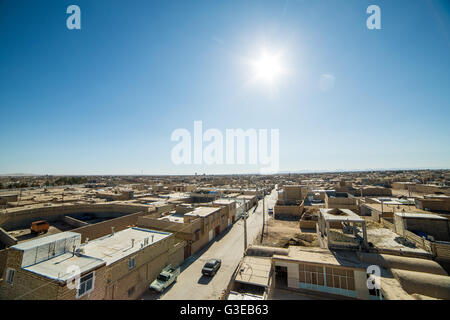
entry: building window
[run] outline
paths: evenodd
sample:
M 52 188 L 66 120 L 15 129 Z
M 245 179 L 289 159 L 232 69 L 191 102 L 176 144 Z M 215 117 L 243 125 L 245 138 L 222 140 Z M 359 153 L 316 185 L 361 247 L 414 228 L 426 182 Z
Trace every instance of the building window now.
M 354 296 L 355 286 L 354 274 L 353 270 L 349 269 L 329 267 L 309 265 L 307 264 L 299 264 L 299 277 L 300 287 L 303 288 L 310 289 L 348 296 Z
M 80 284 L 77 295 L 77 298 L 79 298 L 89 293 L 93 290 L 94 278 L 94 274 L 93 272 L 81 277 L 80 282 Z
M 350 269 L 346 269 L 326 267 L 326 280 L 327 286 L 336 289 L 336 293 L 341 294 L 345 294 L 349 291 L 354 291 L 355 287 L 354 272 Z
M 135 257 L 133 257 L 129 259 L 129 263 L 128 265 L 129 269 L 133 269 L 135 266 Z
M 195 240 L 193 241 L 198 241 L 200 238 L 200 232 L 198 229 L 195 233 Z
M 15 274 L 15 269 L 8 268 L 7 271 L 7 277 L 6 275 L 7 282 L 8 284 L 13 285 Z
M 324 278 L 323 267 L 304 264 L 300 264 L 299 267 L 299 280 L 300 282 L 308 284 L 324 286 Z

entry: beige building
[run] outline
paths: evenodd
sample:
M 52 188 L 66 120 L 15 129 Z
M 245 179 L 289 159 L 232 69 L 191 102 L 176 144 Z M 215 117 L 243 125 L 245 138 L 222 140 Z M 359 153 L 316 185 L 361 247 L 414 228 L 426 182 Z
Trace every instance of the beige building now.
M 329 196 L 326 192 L 325 195 L 325 208 L 339 208 L 344 209 L 357 210 L 358 208 L 357 198 L 348 193 L 342 192 L 335 192 L 337 193 L 333 196 Z
M 450 278 L 445 270 L 437 262 L 430 260 L 390 255 L 339 250 L 331 251 L 325 249 L 305 248 L 290 246 L 287 254 L 275 253 L 272 258 L 274 277 L 273 285 L 270 296 L 276 295 L 277 289 L 284 289 L 301 296 L 305 294 L 320 299 L 327 299 L 398 300 L 409 300 L 450 299 Z M 367 284 L 368 274 L 373 272 L 379 270 L 378 279 L 378 287 L 369 288 Z
M 278 199 L 274 207 L 274 218 L 292 217 L 296 217 L 300 218 L 303 212 L 304 206 L 304 200 L 307 195 L 307 189 L 305 186 L 295 185 L 287 185 L 283 187 L 283 190 L 278 193 Z
M 173 232 L 176 238 L 186 241 L 186 245 L 184 249 L 184 259 L 188 258 L 191 254 L 194 254 L 222 233 L 229 225 L 229 223 L 232 219 L 229 214 L 234 212 L 229 210 L 224 205 L 191 207 L 190 205 L 179 205 L 176 210 L 160 216 L 150 216 L 140 217 L 138 221 L 138 226 L 171 232 Z
M 423 210 L 427 210 L 435 212 L 444 213 L 450 213 L 450 196 L 444 195 L 426 195 L 422 198 L 416 198 L 415 201 L 416 207 Z
M 164 267 L 169 264 L 178 265 L 183 261 L 183 243 L 178 243 L 172 233 L 139 228 L 129 228 L 91 241 L 81 242 L 81 234 L 73 232 L 65 232 L 15 245 L 8 250 L 4 280 L 0 287 L 0 299 L 36 299 L 40 300 L 81 299 L 97 300 L 102 299 L 134 299 L 141 295 Z M 74 274 L 79 274 L 79 287 L 74 280 Z
M 319 242 L 323 248 L 345 249 L 358 248 L 367 248 L 368 246 L 367 238 L 366 221 L 349 209 L 320 209 L 318 220 L 318 228 Z
M 303 250 L 299 247 L 289 246 L 289 255 L 281 255 L 277 254 L 273 255 L 272 261 L 275 272 L 275 279 L 274 286 L 280 288 L 284 288 L 295 291 L 316 292 L 331 296 L 364 299 L 370 299 L 370 293 L 367 287 L 367 278 L 366 269 L 355 256 L 354 253 L 340 252 L 331 252 L 324 250 Z
M 421 235 L 425 237 L 431 236 L 434 240 L 450 242 L 450 223 L 448 219 L 435 214 L 423 213 L 395 212 L 393 221 L 396 232 L 401 235 L 408 231 Z

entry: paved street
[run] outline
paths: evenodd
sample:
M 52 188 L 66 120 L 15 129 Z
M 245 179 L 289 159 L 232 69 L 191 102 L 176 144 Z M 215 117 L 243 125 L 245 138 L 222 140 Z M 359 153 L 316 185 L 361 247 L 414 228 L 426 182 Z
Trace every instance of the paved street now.
M 211 299 L 219 299 L 223 291 L 228 284 L 234 271 L 243 255 L 244 247 L 244 221 L 241 219 L 223 233 L 205 248 L 185 261 L 181 266 L 181 273 L 176 282 L 161 295 L 149 292 L 143 295 L 142 299 L 164 299 L 175 300 L 192 299 L 196 300 Z M 248 244 L 251 244 L 262 228 L 262 200 L 260 200 L 255 212 L 253 212 L 254 208 L 249 209 L 249 216 L 247 220 L 248 240 Z M 222 266 L 216 275 L 212 278 L 202 276 L 201 270 L 205 262 L 211 258 L 217 258 L 222 259 Z M 268 218 L 267 209 L 273 207 L 277 198 L 275 188 L 270 195 L 266 196 L 266 219 Z

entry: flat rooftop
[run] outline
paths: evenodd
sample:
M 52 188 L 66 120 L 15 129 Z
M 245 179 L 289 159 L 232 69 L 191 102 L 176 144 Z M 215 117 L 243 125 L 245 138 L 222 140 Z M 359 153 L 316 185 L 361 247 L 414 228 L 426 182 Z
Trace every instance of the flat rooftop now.
M 162 217 L 158 218 L 158 220 L 167 220 L 171 222 L 182 223 L 184 223 L 184 214 L 180 213 L 175 213 Z
M 325 209 L 321 208 L 320 211 L 326 221 L 335 221 L 340 222 L 338 221 L 360 222 L 365 222 L 365 220 L 351 210 L 347 209 L 338 209 L 334 208 L 330 209 Z
M 81 235 L 79 233 L 71 232 L 61 232 L 63 233 L 59 233 L 39 238 L 32 240 L 26 241 L 15 245 L 10 247 L 13 249 L 24 251 L 40 246 L 55 242 L 56 241 L 65 239 L 73 237 L 76 238 L 81 238 Z
M 418 247 L 412 243 L 410 245 L 402 242 L 402 237 L 389 229 L 385 228 L 367 228 L 367 240 L 373 244 L 375 248 L 380 249 L 397 250 L 395 251 L 418 254 L 425 257 L 432 256 L 428 252 Z
M 267 287 L 269 282 L 270 275 L 271 269 L 271 258 L 265 257 L 261 257 L 245 256 L 241 265 L 241 269 L 236 276 L 235 281 L 242 283 L 254 285 L 258 286 Z
M 289 255 L 274 255 L 273 258 L 280 260 L 288 260 L 298 262 L 309 263 L 333 266 L 340 266 L 361 269 L 366 269 L 366 264 L 362 263 L 354 252 L 345 250 L 333 250 L 332 252 L 326 249 L 314 248 L 307 249 L 294 246 L 289 246 Z
M 262 296 L 246 293 L 237 293 L 239 292 L 230 291 L 227 300 L 264 300 L 264 297 Z
M 75 266 L 79 268 L 81 273 L 84 273 L 98 268 L 106 263 L 105 261 L 93 257 L 67 252 L 63 254 L 53 258 L 33 265 L 28 267 L 24 267 L 23 269 L 28 271 L 45 277 L 53 280 L 57 280 L 63 282 L 67 282 L 73 274 L 67 272 L 68 268 Z
M 256 197 L 256 195 L 240 195 L 236 198 L 247 199 L 252 199 Z
M 439 220 L 448 220 L 447 218 L 434 214 L 428 213 L 424 213 L 406 212 L 395 212 L 394 215 L 404 218 L 418 219 Z
M 235 200 L 227 199 L 220 199 L 213 201 L 213 203 L 220 204 L 231 204 L 236 202 Z
M 91 241 L 86 244 L 82 244 L 81 247 L 84 251 L 84 255 L 104 260 L 107 265 L 111 264 L 123 258 L 139 251 L 145 247 L 152 245 L 170 236 L 172 233 L 153 230 L 133 227 L 100 238 Z M 148 244 L 145 244 L 145 239 L 148 239 Z M 134 239 L 134 245 L 132 245 L 132 239 Z
M 364 203 L 363 205 L 379 212 L 389 213 L 393 213 L 394 211 L 398 211 L 405 210 L 405 212 L 427 213 L 427 211 L 416 208 L 414 203 L 410 205 L 404 204 L 399 205 L 397 204 L 391 205 L 390 203 L 384 202 L 383 201 L 383 206 L 379 203 Z
M 192 211 L 187 213 L 184 215 L 192 216 L 205 217 L 210 215 L 211 214 L 220 210 L 220 208 L 214 207 L 197 207 Z

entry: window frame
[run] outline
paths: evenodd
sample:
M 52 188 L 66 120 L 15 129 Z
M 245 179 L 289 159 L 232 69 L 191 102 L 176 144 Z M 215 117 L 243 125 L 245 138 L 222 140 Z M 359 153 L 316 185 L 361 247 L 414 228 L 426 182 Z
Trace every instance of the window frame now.
M 134 257 L 130 257 L 128 261 L 128 269 L 131 270 L 135 268 L 136 266 L 136 256 L 132 256 Z M 131 262 L 133 261 L 133 263 L 131 266 Z
M 80 277 L 79 282 L 79 288 L 78 286 L 77 291 L 76 298 L 78 299 L 86 295 L 88 295 L 94 290 L 95 276 L 95 271 L 88 273 L 83 276 Z M 91 288 L 87 289 L 87 284 L 90 280 L 92 281 Z M 80 292 L 82 285 L 85 285 L 84 292 L 80 294 Z M 81 280 L 84 278 L 88 277 L 91 276 L 90 278 L 84 281 Z
M 16 272 L 17 271 L 13 268 L 7 268 L 6 273 L 6 282 L 11 286 L 13 286 Z M 10 281 L 11 276 L 9 275 L 12 274 L 12 278 Z

